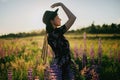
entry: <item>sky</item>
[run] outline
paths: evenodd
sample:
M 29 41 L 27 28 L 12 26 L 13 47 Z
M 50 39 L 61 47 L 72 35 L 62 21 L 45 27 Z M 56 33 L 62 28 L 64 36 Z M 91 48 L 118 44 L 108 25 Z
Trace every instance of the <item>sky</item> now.
M 71 11 L 77 18 L 75 22 L 71 28 L 70 29 L 70 30 L 74 29 L 74 30 L 79 28 L 86 27 L 92 24 L 93 21 L 95 25 L 109 24 L 114 23 L 119 24 L 120 22 L 120 0 L 0 0 L 0 35 L 11 33 L 26 32 L 33 31 L 31 30 L 36 30 L 45 29 L 45 25 L 42 21 L 42 18 L 45 11 L 48 10 L 53 11 L 57 9 L 49 7 L 54 3 L 58 2 L 62 2 L 67 8 L 71 10 Z M 64 11 L 63 11 L 61 7 L 58 7 L 59 9 L 58 13 L 60 18 L 62 19 L 62 26 L 68 19 Z

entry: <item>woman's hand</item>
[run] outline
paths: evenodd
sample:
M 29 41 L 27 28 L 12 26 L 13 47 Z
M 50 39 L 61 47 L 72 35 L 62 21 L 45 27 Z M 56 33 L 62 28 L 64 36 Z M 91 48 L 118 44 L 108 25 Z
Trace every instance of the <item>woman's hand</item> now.
M 51 5 L 51 8 L 58 7 L 58 6 L 62 6 L 63 3 L 59 2 L 57 3 L 53 3 L 55 4 Z

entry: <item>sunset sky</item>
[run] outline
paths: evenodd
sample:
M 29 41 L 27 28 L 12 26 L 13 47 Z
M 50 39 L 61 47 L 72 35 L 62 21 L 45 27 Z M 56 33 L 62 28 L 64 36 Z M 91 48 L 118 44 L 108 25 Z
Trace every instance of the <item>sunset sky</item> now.
M 26 32 L 33 30 L 45 29 L 45 26 L 42 21 L 42 17 L 45 11 L 48 10 L 53 10 L 53 12 L 56 8 L 53 9 L 49 7 L 54 3 L 57 2 L 61 2 L 65 4 L 76 16 L 77 17 L 76 21 L 72 27 L 69 29 L 75 29 L 85 27 L 91 25 L 92 22 L 94 21 L 95 24 L 97 24 L 101 25 L 105 23 L 105 24 L 118 23 L 116 24 L 120 23 L 120 0 L 0 0 L 0 35 L 3 34 L 9 33 Z M 60 8 L 58 12 L 59 15 L 62 20 L 62 24 L 64 24 L 67 20 L 68 19 L 66 15 L 62 9 L 63 8 L 59 7 Z

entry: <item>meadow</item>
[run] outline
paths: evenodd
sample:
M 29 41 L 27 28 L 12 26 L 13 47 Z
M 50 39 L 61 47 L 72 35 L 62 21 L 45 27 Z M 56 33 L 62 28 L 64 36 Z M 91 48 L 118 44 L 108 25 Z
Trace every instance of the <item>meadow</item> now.
M 99 34 L 95 35 L 91 34 L 87 34 L 87 35 L 86 39 L 82 38 L 84 37 L 83 34 L 65 34 L 66 38 L 69 40 L 72 58 L 74 60 L 79 71 L 77 75 L 79 76 L 77 80 L 88 80 L 86 77 L 87 74 L 83 73 L 84 69 L 88 70 L 87 69 L 91 66 L 93 65 L 92 63 L 91 65 L 91 60 L 94 60 L 94 64 L 97 65 L 101 65 L 99 67 L 99 71 L 97 72 L 97 76 L 99 76 L 99 80 L 120 80 L 120 38 L 110 38 L 113 37 L 113 34 Z M 39 78 L 39 80 L 44 80 L 44 70 L 46 67 L 46 66 L 42 64 L 41 53 L 42 46 L 43 44 L 44 36 L 35 36 L 33 37 L 15 38 L 5 38 L 0 39 L 0 80 L 23 80 L 31 79 L 35 78 Z M 84 49 L 86 49 L 87 62 L 86 67 L 83 67 L 82 59 L 83 57 Z M 49 46 L 48 53 L 48 59 L 47 63 L 49 64 L 53 57 L 51 48 Z M 98 62 L 99 54 L 99 48 L 101 48 L 101 63 Z M 96 79 L 88 79 L 91 80 L 98 80 Z

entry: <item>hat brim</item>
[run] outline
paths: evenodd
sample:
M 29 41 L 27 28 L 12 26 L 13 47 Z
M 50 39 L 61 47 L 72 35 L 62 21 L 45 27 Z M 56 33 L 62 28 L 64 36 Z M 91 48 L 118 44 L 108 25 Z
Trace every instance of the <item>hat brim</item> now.
M 55 13 L 57 13 L 59 9 L 58 7 L 55 11 Z

